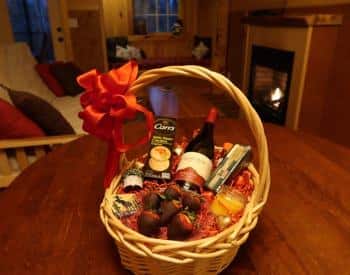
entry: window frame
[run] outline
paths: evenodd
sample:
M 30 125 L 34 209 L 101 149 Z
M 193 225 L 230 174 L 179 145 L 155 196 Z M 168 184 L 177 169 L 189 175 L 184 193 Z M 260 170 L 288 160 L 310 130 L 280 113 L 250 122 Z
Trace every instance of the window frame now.
M 147 38 L 154 37 L 159 38 L 163 36 L 168 37 L 172 35 L 172 31 L 164 32 L 158 32 L 160 31 L 152 32 L 148 33 L 144 35 L 139 35 L 134 33 L 134 19 L 135 15 L 134 10 L 134 0 L 129 0 L 129 36 L 131 36 L 135 39 L 137 40 L 137 37 L 149 37 Z M 183 9 L 183 1 L 186 1 L 184 0 L 180 0 L 178 3 L 178 13 L 176 14 L 168 13 L 169 7 L 168 5 L 167 8 L 167 12 L 166 16 L 172 16 L 176 15 L 180 18 L 181 18 L 184 23 L 185 21 Z M 156 20 L 156 26 L 157 24 L 156 30 L 160 30 L 159 29 L 158 23 L 159 24 L 158 20 Z M 156 8 L 156 11 L 155 16 L 158 15 L 157 18 L 159 17 L 158 12 Z M 145 15 L 154 15 L 150 13 Z M 160 0 L 156 0 L 158 4 L 158 2 Z

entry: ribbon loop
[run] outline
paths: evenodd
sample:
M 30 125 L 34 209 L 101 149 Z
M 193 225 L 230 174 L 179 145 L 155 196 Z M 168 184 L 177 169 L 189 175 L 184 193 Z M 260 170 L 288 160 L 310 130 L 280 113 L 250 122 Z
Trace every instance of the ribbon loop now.
M 131 94 L 126 94 L 132 83 L 136 80 L 138 69 L 136 62 L 130 61 L 121 67 L 113 70 L 105 74 L 101 74 L 96 70 L 92 70 L 81 75 L 76 80 L 86 91 L 81 95 L 80 100 L 83 110 L 79 113 L 79 117 L 83 120 L 83 129 L 93 135 L 108 142 L 109 144 L 104 183 L 105 188 L 109 187 L 112 179 L 119 170 L 119 164 L 120 154 L 125 152 L 141 144 L 145 143 L 150 139 L 153 127 L 153 114 L 143 106 L 138 104 L 135 95 Z M 123 141 L 122 125 L 125 120 L 133 119 L 137 112 L 143 113 L 146 119 L 147 133 L 136 142 L 132 144 L 124 144 Z

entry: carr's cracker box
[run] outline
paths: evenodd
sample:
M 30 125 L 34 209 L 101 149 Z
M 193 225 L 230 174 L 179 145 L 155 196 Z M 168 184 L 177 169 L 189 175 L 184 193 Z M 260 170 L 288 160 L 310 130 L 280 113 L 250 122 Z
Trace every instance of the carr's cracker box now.
M 154 124 L 154 129 L 152 137 L 148 154 L 148 158 L 145 164 L 144 171 L 144 176 L 147 178 L 158 179 L 171 180 L 171 165 L 173 144 L 174 142 L 176 130 L 176 119 L 167 117 L 157 117 Z

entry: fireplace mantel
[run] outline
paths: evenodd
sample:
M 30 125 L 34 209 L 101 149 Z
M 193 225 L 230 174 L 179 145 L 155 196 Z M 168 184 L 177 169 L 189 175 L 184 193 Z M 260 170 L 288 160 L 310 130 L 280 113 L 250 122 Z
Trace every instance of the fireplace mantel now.
M 241 22 L 245 24 L 252 25 L 260 26 L 291 27 L 305 27 L 328 26 L 341 25 L 343 20 L 343 16 L 336 14 L 313 14 L 309 15 L 301 15 L 303 16 L 298 15 L 280 16 L 246 16 L 242 18 Z
M 326 94 L 329 90 L 328 81 L 329 73 L 332 68 L 333 59 L 338 32 L 338 27 L 342 21 L 342 15 L 320 15 L 314 14 L 303 16 L 252 16 L 244 17 L 243 22 L 245 23 L 244 62 L 243 77 L 242 81 L 243 87 L 243 91 L 248 92 L 251 80 L 252 50 L 254 46 L 258 46 L 285 51 L 289 51 L 294 53 L 294 58 L 289 91 L 288 105 L 285 122 L 285 126 L 295 130 L 300 129 L 319 134 Z

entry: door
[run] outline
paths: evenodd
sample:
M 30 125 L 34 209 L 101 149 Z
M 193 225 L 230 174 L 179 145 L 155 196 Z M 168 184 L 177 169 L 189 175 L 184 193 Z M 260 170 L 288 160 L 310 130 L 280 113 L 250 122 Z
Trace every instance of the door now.
M 52 42 L 55 58 L 57 60 L 64 61 L 73 60 L 72 48 L 71 44 L 70 33 L 68 22 L 68 10 L 66 0 L 47 0 L 48 6 L 48 10 L 49 18 L 51 29 Z

